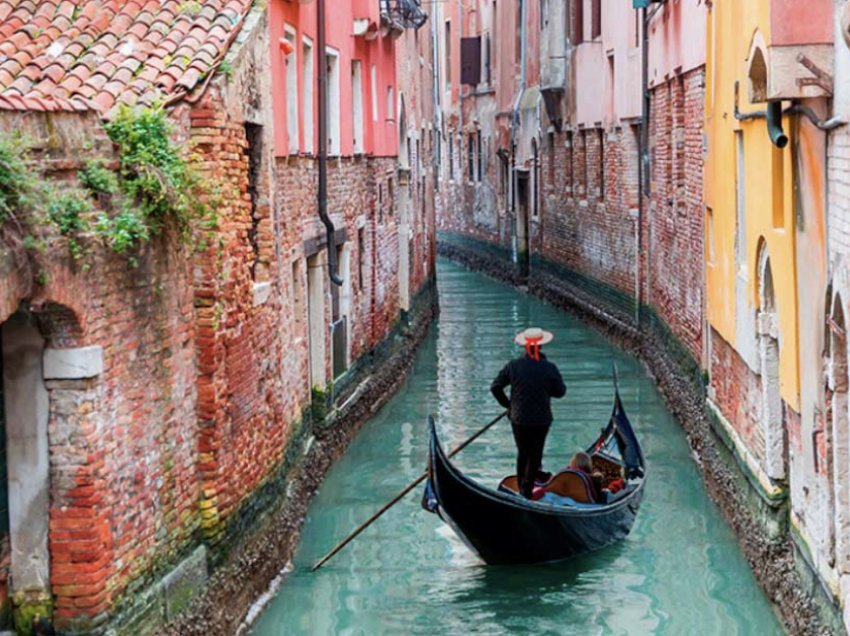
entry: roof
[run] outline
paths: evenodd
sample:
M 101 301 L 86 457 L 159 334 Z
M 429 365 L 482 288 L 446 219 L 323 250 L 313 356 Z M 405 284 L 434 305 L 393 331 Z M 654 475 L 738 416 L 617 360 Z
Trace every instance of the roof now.
M 120 104 L 150 103 L 159 100 L 169 103 L 179 100 L 201 86 L 225 55 L 252 4 L 250 0 L 0 0 L 0 110 L 96 110 L 105 115 Z

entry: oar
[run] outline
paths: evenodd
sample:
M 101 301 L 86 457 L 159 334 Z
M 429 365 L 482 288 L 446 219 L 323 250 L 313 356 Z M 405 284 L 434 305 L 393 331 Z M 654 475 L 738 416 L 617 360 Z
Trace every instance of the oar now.
M 428 471 L 426 471 L 401 491 L 390 501 L 375 513 L 365 522 L 358 527 L 321 559 L 312 566 L 311 571 L 315 571 L 323 565 L 331 558 L 340 551 L 356 537 L 418 485 L 428 477 Z M 472 442 L 486 432 L 507 415 L 507 410 L 494 419 L 448 454 L 449 459 L 461 451 Z

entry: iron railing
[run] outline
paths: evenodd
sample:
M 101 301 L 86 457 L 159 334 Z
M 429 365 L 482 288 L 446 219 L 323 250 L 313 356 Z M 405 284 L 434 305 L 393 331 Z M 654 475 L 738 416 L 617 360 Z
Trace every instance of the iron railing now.
M 404 28 L 410 28 L 417 29 L 423 26 L 428 19 L 428 15 L 422 10 L 420 0 L 381 0 L 382 15 L 386 16 L 390 21 L 398 24 Z

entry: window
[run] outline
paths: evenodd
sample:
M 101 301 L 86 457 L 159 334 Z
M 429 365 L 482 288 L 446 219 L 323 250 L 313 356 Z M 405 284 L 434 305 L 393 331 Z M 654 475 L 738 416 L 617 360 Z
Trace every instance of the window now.
M 615 115 L 615 96 L 616 92 L 615 87 L 615 60 L 613 52 L 607 56 L 608 64 L 608 79 L 607 110 L 608 120 L 613 122 Z
M 583 10 L 584 0 L 574 0 L 571 4 L 573 13 L 572 14 L 572 21 L 570 33 L 573 44 L 581 44 L 584 40 L 584 30 L 583 19 L 584 21 Z
M 549 187 L 554 191 L 555 167 L 555 135 L 553 132 L 549 132 L 547 136 L 548 163 L 547 167 Z
M 314 135 L 314 101 L 313 101 L 315 82 L 314 81 L 314 62 L 312 41 L 305 38 L 302 45 L 302 97 L 303 101 L 302 108 L 302 112 L 304 143 L 304 151 L 307 153 L 313 153 Z
M 262 162 L 262 126 L 249 123 L 245 123 L 244 127 L 246 142 L 245 153 L 248 158 L 249 167 L 248 176 L 248 193 L 250 197 L 251 209 L 251 226 L 248 236 L 253 251 L 252 275 L 256 281 L 260 260 L 260 240 L 258 235 L 260 220 L 258 210 L 259 184 Z
M 374 63 L 371 67 L 371 91 L 372 113 L 373 121 L 377 122 L 379 120 L 378 103 L 377 80 L 377 71 L 376 66 Z
M 365 249 L 365 231 L 363 227 L 358 230 L 358 288 L 361 292 L 364 288 L 364 279 L 365 281 L 364 271 L 366 258 Z
M 477 137 L 477 148 L 478 170 L 477 180 L 481 183 L 483 176 L 483 152 L 481 132 L 478 130 Z
M 539 155 L 539 151 L 538 144 L 536 139 L 532 139 L 532 153 L 533 157 L 531 178 L 532 186 L 531 198 L 532 216 L 535 218 L 539 217 L 539 194 L 540 186 Z
M 339 54 L 335 51 L 328 49 L 326 52 L 328 106 L 327 104 L 328 120 L 327 130 L 328 138 L 328 155 L 339 155 L 341 151 L 340 140 L 340 94 L 339 71 Z
M 601 37 L 601 0 L 591 0 L 592 19 L 591 30 L 591 38 L 594 39 Z
M 387 120 L 391 121 L 394 120 L 394 90 L 392 85 L 387 87 Z
M 451 22 L 446 20 L 445 27 L 445 67 L 445 90 L 450 91 L 452 87 L 451 72 Z
M 484 79 L 488 88 L 492 83 L 492 72 L 491 49 L 491 36 L 488 32 L 482 40 L 484 49 L 483 53 L 484 61 L 484 71 L 485 75 Z
M 568 154 L 567 165 L 569 169 L 568 190 L 568 194 L 572 197 L 574 197 L 576 193 L 576 185 L 575 180 L 576 178 L 574 144 L 574 137 L 572 131 L 568 131 L 566 142 Z
M 294 30 L 286 26 L 284 39 L 287 45 L 285 59 L 286 102 L 288 146 L 289 154 L 298 154 L 300 146 L 299 142 L 298 91 L 298 72 L 296 50 L 296 38 Z
M 603 201 L 605 197 L 605 176 L 604 172 L 605 152 L 605 130 L 601 128 L 597 130 L 598 136 L 598 145 L 599 149 L 598 153 L 599 157 L 598 164 L 598 198 Z
M 475 139 L 473 134 L 468 134 L 468 173 L 469 181 L 472 182 L 475 180 Z
M 362 154 L 364 151 L 364 133 L 363 100 L 362 67 L 360 60 L 352 60 L 351 74 L 353 107 L 353 145 L 355 154 Z

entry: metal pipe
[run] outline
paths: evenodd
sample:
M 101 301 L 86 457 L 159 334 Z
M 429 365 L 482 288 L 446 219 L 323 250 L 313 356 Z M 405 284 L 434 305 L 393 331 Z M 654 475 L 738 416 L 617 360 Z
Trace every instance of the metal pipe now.
M 641 256 L 643 248 L 642 230 L 646 208 L 645 197 L 649 196 L 649 178 L 648 122 L 650 106 L 650 97 L 648 83 L 648 53 L 649 43 L 648 28 L 651 17 L 644 6 L 642 10 L 642 25 L 643 31 L 641 40 L 642 52 L 642 110 L 639 136 L 638 187 L 638 215 L 636 231 L 635 276 L 635 324 L 640 327 L 640 309 L 642 300 L 641 281 Z
M 782 108 L 781 101 L 774 101 L 768 103 L 766 116 L 768 133 L 771 141 L 776 147 L 782 149 L 786 147 L 789 141 L 788 137 L 784 132 L 782 128 Z
M 736 120 L 743 121 L 757 119 L 763 119 L 767 117 L 766 111 L 756 111 L 749 113 L 741 113 L 739 109 L 739 81 L 736 80 L 734 84 L 734 116 Z
M 318 93 L 318 135 L 319 139 L 318 176 L 318 210 L 319 216 L 326 229 L 329 275 L 331 282 L 338 286 L 342 286 L 343 281 L 338 275 L 336 265 L 335 227 L 327 212 L 328 205 L 327 184 L 327 174 L 328 140 L 327 135 L 328 121 L 328 75 L 326 49 L 326 35 L 325 0 L 317 0 L 317 17 Z
M 825 120 L 819 118 L 812 109 L 801 104 L 795 104 L 784 110 L 784 114 L 800 114 L 806 117 L 814 125 L 821 130 L 830 131 L 848 123 L 842 116 L 833 116 L 832 118 Z

